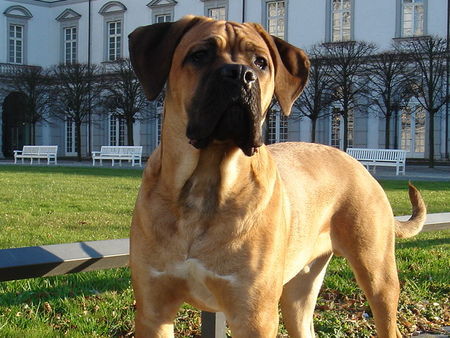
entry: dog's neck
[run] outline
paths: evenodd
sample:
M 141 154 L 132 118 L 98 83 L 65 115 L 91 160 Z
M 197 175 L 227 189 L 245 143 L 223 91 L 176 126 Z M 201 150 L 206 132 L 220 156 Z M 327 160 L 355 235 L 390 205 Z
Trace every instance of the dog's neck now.
M 264 146 L 260 148 L 256 154 L 251 157 L 246 156 L 240 149 L 227 142 L 217 143 L 212 143 L 204 149 L 198 150 L 191 145 L 185 135 L 186 126 L 173 114 L 173 118 L 170 114 L 165 117 L 162 130 L 161 147 L 158 154 L 160 167 L 158 175 L 163 186 L 161 190 L 167 194 L 166 198 L 176 203 L 181 203 L 189 207 L 199 207 L 200 203 L 206 213 L 216 206 L 243 189 L 242 182 L 259 182 L 259 172 L 264 172 L 260 166 L 267 166 L 269 154 Z M 242 179 L 248 176 L 249 180 Z

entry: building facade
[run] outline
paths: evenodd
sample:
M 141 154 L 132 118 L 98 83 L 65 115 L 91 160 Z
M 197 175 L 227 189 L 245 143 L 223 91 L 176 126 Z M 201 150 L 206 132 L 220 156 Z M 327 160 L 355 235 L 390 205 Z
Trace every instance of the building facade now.
M 97 0 L 0 0 L 0 102 L 2 106 L 0 136 L 1 148 L 5 155 L 10 155 L 12 149 L 19 149 L 30 142 L 30 125 L 20 122 L 20 93 L 8 89 L 12 74 L 17 67 L 32 66 L 48 67 L 66 63 L 87 63 L 106 66 L 116 60 L 129 57 L 127 35 L 138 26 L 176 20 L 187 14 L 203 15 L 219 19 L 260 23 L 272 34 L 306 50 L 313 45 L 321 42 L 364 41 L 374 43 L 381 49 L 388 49 L 395 39 L 432 35 L 444 37 L 447 31 L 447 0 L 380 0 L 376 1 L 332 0 L 309 1 L 301 0 L 125 0 L 118 1 Z M 407 150 L 409 158 L 426 158 L 428 149 L 427 138 L 428 118 L 427 113 L 419 109 L 414 109 L 418 104 L 412 100 L 399 113 L 393 124 L 393 132 L 398 134 L 398 146 Z M 124 122 L 113 114 L 94 114 L 83 123 L 81 135 L 83 140 L 81 151 L 84 157 L 89 156 L 90 151 L 99 149 L 101 145 L 117 145 L 126 144 L 127 136 Z M 376 111 L 353 111 L 349 125 L 349 146 L 377 148 L 384 148 L 384 121 Z M 36 144 L 54 144 L 59 146 L 59 156 L 74 156 L 76 140 L 74 121 L 51 118 L 37 123 L 33 129 Z M 309 119 L 292 117 L 287 119 L 278 114 L 272 115 L 268 122 L 268 142 L 295 140 L 310 141 L 310 124 Z M 145 154 L 149 154 L 159 143 L 162 108 L 160 104 L 150 104 L 146 109 L 154 111 L 145 118 L 134 121 L 133 135 L 134 145 L 143 145 Z M 316 141 L 342 148 L 342 120 L 339 114 L 328 113 L 318 120 Z M 435 118 L 435 158 L 440 159 L 445 158 L 448 147 L 448 114 L 444 106 Z

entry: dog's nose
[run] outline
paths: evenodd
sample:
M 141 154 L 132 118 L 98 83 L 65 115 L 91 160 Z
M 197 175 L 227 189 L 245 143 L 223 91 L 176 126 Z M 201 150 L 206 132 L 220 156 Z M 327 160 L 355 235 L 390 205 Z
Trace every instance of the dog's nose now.
M 249 67 L 244 65 L 238 64 L 228 64 L 221 67 L 220 72 L 221 76 L 225 79 L 232 80 L 243 84 L 247 86 L 251 86 L 256 80 L 256 75 L 253 70 Z

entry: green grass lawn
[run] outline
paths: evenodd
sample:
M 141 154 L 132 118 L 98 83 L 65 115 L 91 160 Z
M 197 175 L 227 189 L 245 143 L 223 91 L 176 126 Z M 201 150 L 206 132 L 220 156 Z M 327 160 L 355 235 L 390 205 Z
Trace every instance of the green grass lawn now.
M 0 166 L 0 248 L 118 238 L 128 237 L 130 220 L 135 199 L 140 182 L 141 171 L 105 168 L 34 167 L 23 166 Z M 0 337 L 58 337 L 64 334 L 72 337 L 85 336 L 111 337 L 129 335 L 133 329 L 132 325 L 134 308 L 128 268 L 102 271 L 47 278 L 40 278 L 0 283 Z M 448 272 L 450 231 L 422 233 L 413 239 L 398 241 L 397 254 L 402 286 L 399 320 L 401 330 L 406 333 L 416 330 L 437 330 L 441 327 L 449 324 L 449 308 L 450 278 Z M 333 258 L 318 303 L 315 319 L 316 330 L 320 337 L 365 337 L 374 333 L 370 310 L 362 294 L 357 287 L 352 274 L 344 260 Z M 414 182 L 421 191 L 428 206 L 429 212 L 450 212 L 450 182 Z M 410 207 L 406 181 L 382 181 L 396 215 L 410 214 Z M 198 312 L 186 305 L 179 313 L 176 329 L 178 337 L 192 337 L 198 334 L 199 322 Z

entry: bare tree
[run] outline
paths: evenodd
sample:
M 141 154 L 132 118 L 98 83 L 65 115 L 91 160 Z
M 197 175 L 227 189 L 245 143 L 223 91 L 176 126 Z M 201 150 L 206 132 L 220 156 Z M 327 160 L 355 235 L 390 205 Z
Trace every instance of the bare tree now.
M 36 125 L 37 123 L 46 119 L 47 108 L 49 103 L 49 91 L 51 83 L 50 81 L 48 72 L 41 67 L 33 66 L 25 66 L 17 69 L 17 70 L 12 77 L 8 89 L 17 92 L 24 93 L 24 101 L 23 103 L 26 113 L 24 122 L 31 124 L 30 133 L 30 139 L 33 145 L 36 143 Z
M 323 46 L 317 45 L 311 48 L 308 52 L 310 59 L 310 68 L 308 82 L 302 94 L 294 103 L 294 105 L 299 112 L 300 117 L 305 116 L 311 120 L 311 142 L 316 142 L 316 127 L 318 118 L 328 115 L 324 112 L 331 106 L 335 99 L 329 76 L 331 72 L 331 68 L 329 60 L 324 55 Z
M 81 162 L 81 144 L 82 140 L 81 135 L 81 129 L 82 123 L 86 121 L 91 111 L 100 98 L 102 89 L 101 82 L 101 76 L 99 76 L 99 67 L 92 65 L 74 63 L 72 64 L 64 64 L 56 66 L 53 71 L 55 82 L 53 89 L 53 113 L 59 118 L 73 122 L 75 123 L 76 146 L 77 158 Z
M 396 51 L 388 51 L 373 56 L 368 64 L 367 74 L 370 84 L 370 90 L 368 94 L 370 102 L 378 107 L 385 120 L 385 148 L 388 149 L 391 147 L 391 119 L 394 114 L 398 114 L 399 109 L 406 101 L 409 95 L 406 83 L 409 75 L 407 63 L 403 54 Z
M 348 136 L 349 114 L 355 111 L 364 104 L 364 93 L 367 89 L 367 77 L 365 76 L 367 59 L 375 50 L 375 45 L 366 42 L 354 41 L 349 42 L 331 43 L 324 44 L 324 54 L 329 58 L 331 67 L 329 76 L 330 84 L 334 90 L 335 100 L 342 106 L 338 113 L 342 116 L 344 123 L 344 151 L 348 146 Z
M 133 124 L 135 120 L 142 118 L 145 108 L 149 106 L 149 102 L 146 98 L 142 88 L 134 72 L 129 59 L 122 59 L 115 62 L 113 66 L 112 71 L 108 76 L 108 79 L 105 84 L 106 95 L 104 99 L 104 104 L 108 113 L 113 112 L 119 119 L 123 119 L 125 121 L 127 128 L 127 145 L 134 145 L 133 134 Z
M 423 37 L 411 39 L 403 40 L 397 45 L 397 49 L 404 53 L 408 54 L 408 58 L 411 62 L 412 69 L 411 76 L 408 77 L 408 87 L 411 91 L 411 95 L 416 98 L 419 103 L 428 114 L 429 118 L 429 132 L 428 136 L 429 152 L 429 166 L 434 168 L 435 156 L 434 138 L 435 126 L 435 118 L 439 111 L 446 103 L 448 99 L 445 88 L 446 74 L 446 53 L 447 43 L 446 39 L 438 37 Z

